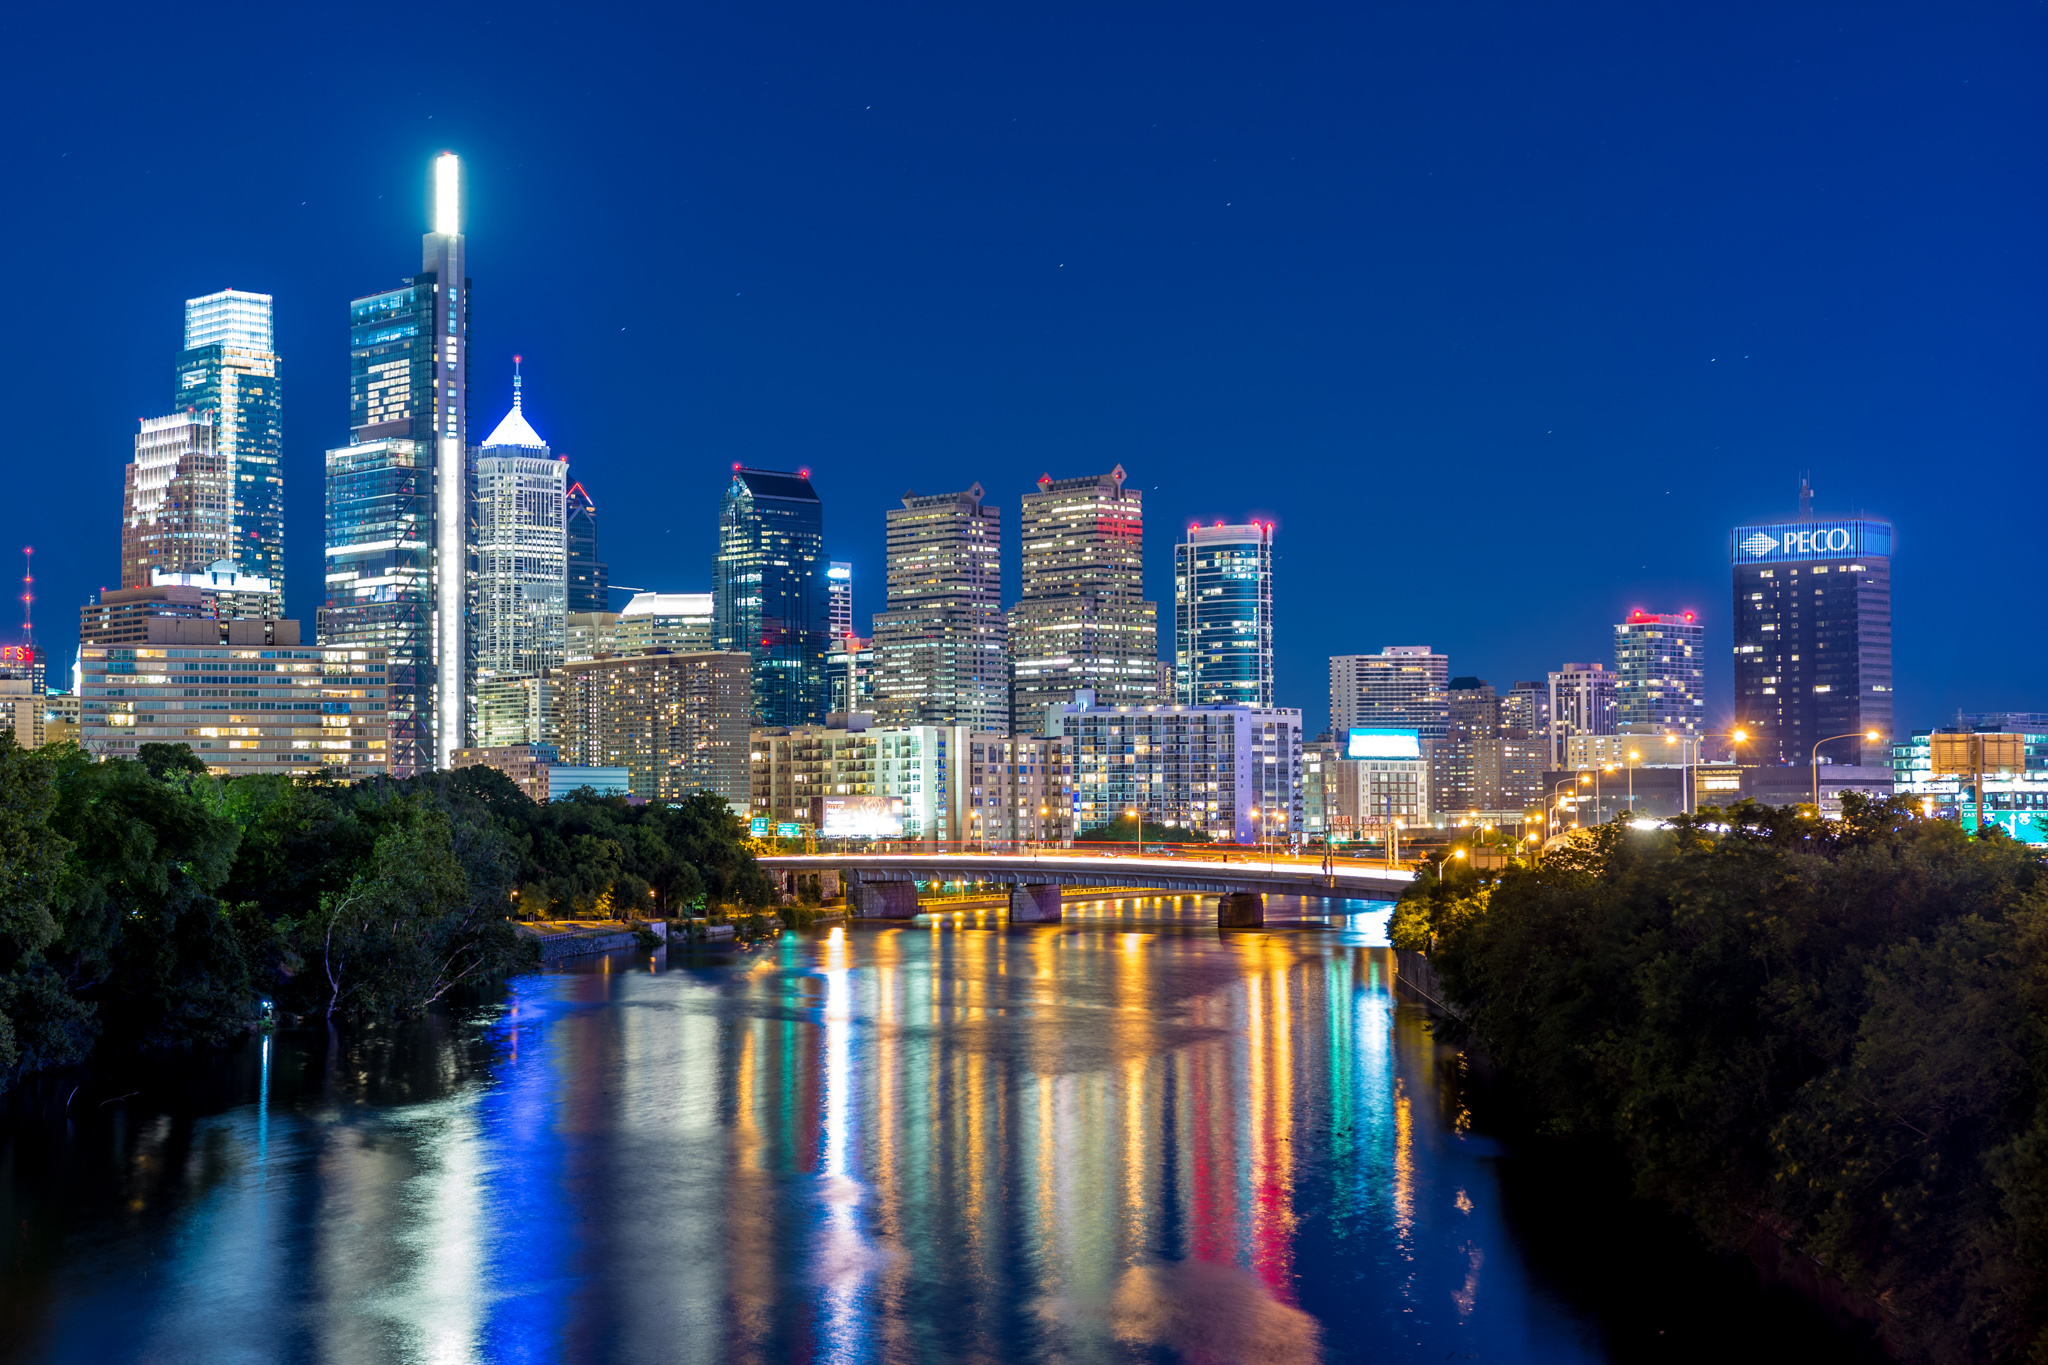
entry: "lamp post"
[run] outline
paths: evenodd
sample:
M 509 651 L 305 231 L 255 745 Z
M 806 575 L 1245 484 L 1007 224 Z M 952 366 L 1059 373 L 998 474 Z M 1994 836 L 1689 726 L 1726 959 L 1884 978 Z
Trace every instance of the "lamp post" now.
M 1629 812 L 1633 819 L 1634 814 L 1632 782 L 1634 765 L 1641 757 L 1639 751 L 1631 750 L 1626 754 L 1628 762 L 1626 766 L 1627 784 L 1627 797 Z
M 1134 826 L 1134 851 L 1142 855 L 1142 821 L 1138 808 L 1132 807 L 1126 810 L 1125 814 L 1133 820 Z
M 1874 729 L 1863 732 L 1852 732 L 1824 738 L 1814 744 L 1810 758 L 1810 765 L 1812 772 L 1812 791 L 1816 817 L 1820 815 L 1820 806 L 1818 786 L 1818 750 L 1821 745 L 1838 739 L 1862 737 L 1873 742 L 1880 738 L 1880 733 Z
M 1447 853 L 1445 857 L 1438 863 L 1439 881 L 1441 886 L 1444 880 L 1444 869 L 1448 862 L 1454 859 L 1463 860 L 1467 855 L 1464 849 L 1454 849 Z
M 1545 816 L 1546 822 L 1546 838 L 1556 834 L 1556 829 L 1552 821 L 1552 810 L 1557 807 L 1561 807 L 1561 799 L 1558 795 L 1559 789 L 1573 784 L 1583 785 L 1591 782 L 1592 778 L 1584 773 L 1578 773 L 1575 778 L 1564 779 L 1553 785 L 1551 796 L 1551 805 L 1546 806 Z M 1577 804 L 1575 799 L 1575 816 Z M 1555 823 L 1561 824 L 1561 819 Z

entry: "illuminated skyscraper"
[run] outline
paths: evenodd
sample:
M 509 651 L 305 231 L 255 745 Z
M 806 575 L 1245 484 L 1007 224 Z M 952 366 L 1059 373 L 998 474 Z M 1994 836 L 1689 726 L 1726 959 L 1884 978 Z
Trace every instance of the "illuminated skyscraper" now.
M 1568 662 L 1549 674 L 1550 766 L 1559 770 L 1571 765 L 1570 744 L 1576 738 L 1616 734 L 1617 715 L 1616 686 L 1619 676 L 1596 662 L 1578 663 Z
M 536 675 L 563 663 L 567 559 L 566 524 L 567 462 L 557 459 L 523 414 L 522 380 L 515 371 L 513 408 L 484 442 L 476 460 L 476 657 L 479 676 Z
M 1799 520 L 1738 527 L 1731 535 L 1736 721 L 1750 733 L 1749 755 L 1762 764 L 1807 765 L 1817 744 L 1821 758 L 1839 763 L 1882 763 L 1889 750 L 1893 722 L 1890 566 L 1894 537 L 1890 522 L 1865 518 L 1818 519 L 1811 511 L 1811 491 L 1802 484 Z M 1880 735 L 1873 743 L 1860 737 L 1872 729 Z
M 351 304 L 351 444 L 327 452 L 327 593 L 320 619 L 324 644 L 377 643 L 390 650 L 392 771 L 396 776 L 449 764 L 452 753 L 463 746 L 466 712 L 469 489 L 467 431 L 470 301 L 460 220 L 460 164 L 452 153 L 434 162 L 433 230 L 423 235 L 421 271 L 397 289 L 354 299 Z
M 1175 700 L 1184 705 L 1217 705 L 1241 703 L 1264 707 L 1273 705 L 1273 528 L 1271 524 L 1192 526 L 1175 551 Z
M 1341 743 L 1350 728 L 1414 728 L 1425 742 L 1443 740 L 1449 724 L 1448 656 L 1433 653 L 1428 646 L 1388 646 L 1378 655 L 1332 656 L 1329 661 L 1330 722 L 1334 738 Z
M 1010 723 L 1009 666 L 1001 586 L 999 509 L 982 503 L 983 488 L 977 483 L 963 493 L 904 496 L 901 507 L 887 510 L 886 610 L 873 617 L 875 709 L 881 723 L 888 726 L 959 725 L 982 731 L 1006 732 Z
M 268 579 L 281 600 L 284 593 L 284 520 L 279 360 L 273 345 L 272 296 L 229 289 L 186 301 L 183 349 L 177 357 L 174 408 L 213 417 L 215 447 L 230 488 L 230 558 L 246 574 Z
M 1162 703 L 1155 603 L 1143 599 L 1143 514 L 1141 490 L 1125 487 L 1126 472 L 1119 465 L 1104 475 L 1058 480 L 1042 475 L 1037 492 L 1023 497 L 1021 597 L 1009 614 L 1013 735 L 1042 735 L 1051 709 L 1069 702 L 1083 689 L 1093 693 L 1099 706 L 1150 705 Z
M 599 559 L 597 514 L 594 503 L 579 481 L 569 487 L 567 495 L 568 586 L 567 591 L 567 610 L 572 613 L 601 613 L 609 610 L 608 567 Z
M 719 539 L 713 572 L 714 626 L 719 650 L 749 654 L 751 661 L 752 725 L 791 726 L 822 722 L 825 697 L 824 663 L 830 624 L 820 502 L 806 471 L 780 472 L 735 467 L 720 506 Z

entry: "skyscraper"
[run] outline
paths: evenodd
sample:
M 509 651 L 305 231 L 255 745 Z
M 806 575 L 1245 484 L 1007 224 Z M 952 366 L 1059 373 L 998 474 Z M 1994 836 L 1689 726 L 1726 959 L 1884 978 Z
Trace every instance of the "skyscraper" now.
M 1009 664 L 1001 590 L 999 509 L 983 503 L 984 490 L 977 482 L 964 492 L 924 496 L 905 494 L 901 507 L 886 512 L 886 609 L 873 618 L 875 706 L 881 723 L 892 726 L 959 725 L 975 730 L 1006 732 L 1010 723 Z
M 397 289 L 357 298 L 351 302 L 351 444 L 327 452 L 327 595 L 320 617 L 323 643 L 377 643 L 390 650 L 392 769 L 396 775 L 449 764 L 453 751 L 463 746 L 466 711 L 469 497 L 467 431 L 470 293 L 460 219 L 460 163 L 451 152 L 434 161 L 433 228 L 422 238 L 422 270 Z
M 1895 534 L 1889 521 L 1866 518 L 1817 519 L 1811 511 L 1811 490 L 1802 484 L 1799 520 L 1737 527 L 1731 535 L 1736 721 L 1750 733 L 1750 753 L 1762 764 L 1808 765 L 1818 744 L 1820 757 L 1848 763 L 1884 762 L 1893 725 L 1890 566 Z M 1870 729 L 1880 734 L 1874 743 L 1861 738 Z
M 1155 603 L 1143 599 L 1143 514 L 1141 490 L 1125 487 L 1126 473 L 1120 464 L 1104 475 L 1058 480 L 1042 475 L 1037 492 L 1023 497 L 1021 597 L 1009 614 L 1013 735 L 1043 735 L 1050 709 L 1072 701 L 1079 690 L 1093 691 L 1098 705 L 1151 705 L 1162 701 Z
M 1560 770 L 1570 765 L 1568 747 L 1574 737 L 1614 735 L 1617 722 L 1616 685 L 1618 677 L 1598 662 L 1567 663 L 1548 675 L 1551 748 L 1550 767 Z
M 1698 735 L 1704 728 L 1704 656 L 1703 629 L 1692 612 L 1658 615 L 1632 610 L 1627 621 L 1615 626 L 1616 701 L 1618 721 L 1624 725 L 1640 725 L 1679 735 Z
M 230 555 L 242 572 L 269 580 L 281 600 L 284 593 L 284 524 L 280 363 L 273 344 L 272 296 L 229 289 L 186 301 L 183 347 L 176 363 L 174 408 L 212 416 L 216 449 L 230 487 Z
M 179 574 L 203 572 L 216 561 L 232 558 L 232 491 L 227 464 L 218 448 L 212 414 L 201 412 L 142 419 L 134 445 L 134 461 L 126 468 L 120 580 L 124 588 L 149 587 L 156 572 Z
M 1330 712 L 1333 737 L 1341 742 L 1350 728 L 1413 728 L 1425 742 L 1444 739 L 1448 725 L 1448 657 L 1433 653 L 1428 646 L 1388 646 L 1379 654 L 1330 657 Z
M 594 504 L 580 481 L 570 485 L 567 494 L 568 587 L 567 610 L 572 613 L 608 612 L 608 567 L 599 558 L 597 515 Z
M 566 524 L 566 462 L 553 457 L 547 444 L 523 416 L 522 380 L 515 370 L 513 408 L 484 442 L 476 461 L 476 656 L 478 672 L 496 676 L 537 675 L 563 662 L 567 559 Z
M 834 561 L 829 564 L 827 571 L 829 601 L 828 605 L 829 633 L 834 641 L 854 633 L 852 567 L 850 563 Z
M 1273 705 L 1273 528 L 1270 523 L 1218 524 L 1209 527 L 1191 526 L 1186 539 L 1176 546 L 1175 589 L 1175 701 L 1185 705 L 1249 704 L 1264 707 Z
M 812 724 L 823 720 L 824 664 L 829 624 L 822 525 L 822 505 L 805 470 L 792 473 L 735 467 L 721 502 L 718 545 L 713 572 L 714 624 L 719 650 L 750 655 L 753 724 L 767 726 Z
M 1439 813 L 1478 813 L 1502 810 L 1502 732 L 1500 702 L 1491 684 L 1474 676 L 1450 679 L 1446 692 L 1447 727 L 1445 737 L 1426 746 L 1430 772 L 1430 791 L 1434 808 Z

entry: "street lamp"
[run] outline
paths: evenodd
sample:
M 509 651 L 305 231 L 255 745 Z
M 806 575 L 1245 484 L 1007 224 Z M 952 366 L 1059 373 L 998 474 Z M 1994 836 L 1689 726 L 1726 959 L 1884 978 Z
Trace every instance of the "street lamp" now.
M 1461 848 L 1452 850 L 1438 865 L 1440 885 L 1444 880 L 1444 867 L 1453 859 L 1464 860 L 1467 855 L 1465 850 Z
M 1629 761 L 1627 768 L 1627 798 L 1630 815 L 1634 817 L 1632 781 L 1633 775 L 1633 765 L 1642 757 L 1637 750 L 1631 750 L 1626 754 Z
M 1133 820 L 1134 826 L 1134 849 L 1142 856 L 1142 822 L 1138 808 L 1132 807 L 1126 810 L 1125 815 Z
M 1810 760 L 1812 779 L 1813 804 L 1818 817 L 1820 805 L 1818 787 L 1818 750 L 1821 745 L 1838 739 L 1859 737 L 1872 741 L 1878 740 L 1881 736 L 1877 730 L 1873 729 L 1863 732 L 1852 732 L 1824 738 L 1814 744 Z

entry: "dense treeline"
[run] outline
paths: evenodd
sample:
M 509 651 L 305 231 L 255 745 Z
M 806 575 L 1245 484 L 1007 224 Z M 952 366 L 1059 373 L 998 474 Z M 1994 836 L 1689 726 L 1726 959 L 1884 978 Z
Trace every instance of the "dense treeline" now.
M 143 745 L 138 760 L 95 762 L 71 744 L 27 752 L 0 734 L 0 1094 L 26 1075 L 87 1060 L 97 1047 L 126 1057 L 220 1042 L 250 1027 L 266 998 L 281 1012 L 353 1021 L 415 1017 L 451 993 L 531 966 L 535 954 L 508 917 L 681 915 L 707 902 L 765 904 L 772 893 L 724 802 L 707 796 L 665 807 L 588 796 L 537 806 L 495 770 L 476 769 L 355 785 L 277 776 L 213 778 L 185 745 Z
M 1532 868 L 1418 881 L 1396 910 L 1395 946 L 1426 951 L 1459 1018 L 1439 1025 L 1485 1052 L 1513 1109 L 1552 1136 L 1610 1146 L 1631 1166 L 1640 1192 L 1678 1208 L 1724 1247 L 1751 1247 L 1764 1229 L 1881 1308 L 1886 1338 L 1902 1356 L 1940 1360 L 2048 1360 L 2048 872 L 2032 851 L 1994 833 L 1973 841 L 1953 824 L 1923 819 L 1904 802 L 1850 799 L 1842 822 L 1747 804 L 1648 832 L 1611 824 Z

